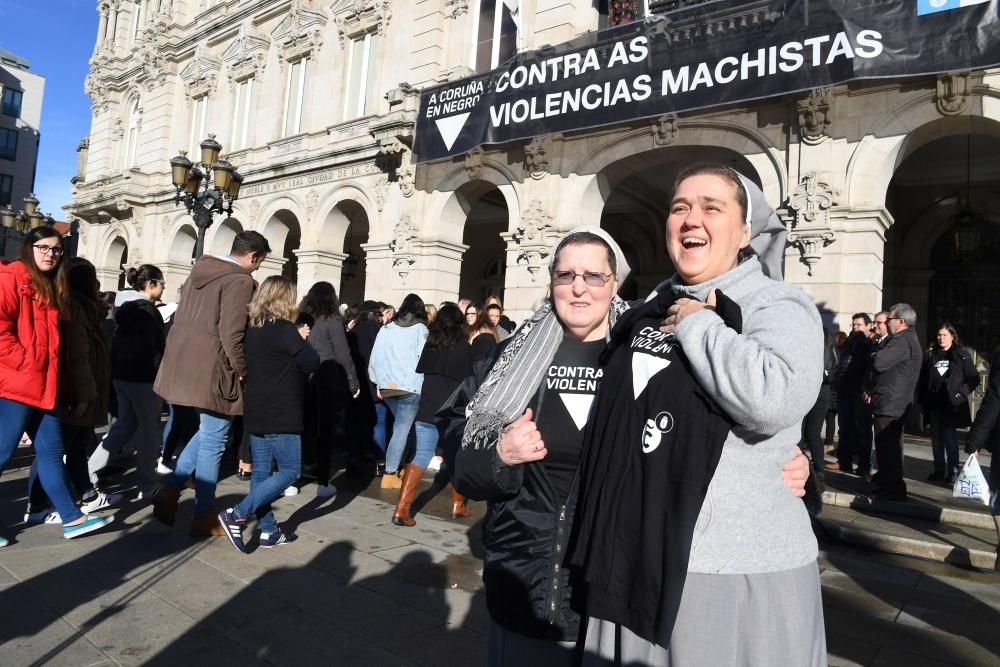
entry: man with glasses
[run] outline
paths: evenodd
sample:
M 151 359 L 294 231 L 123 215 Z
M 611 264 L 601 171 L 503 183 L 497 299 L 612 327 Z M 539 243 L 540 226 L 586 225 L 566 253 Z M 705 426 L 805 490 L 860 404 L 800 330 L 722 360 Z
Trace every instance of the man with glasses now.
M 875 353 L 872 361 L 873 385 L 868 399 L 874 416 L 874 433 L 876 454 L 879 462 L 879 472 L 872 480 L 875 485 L 875 500 L 905 501 L 907 492 L 903 474 L 903 431 L 906 415 L 913 401 L 922 361 L 920 344 L 914 329 L 917 319 L 915 311 L 908 303 L 898 303 L 891 308 L 886 319 L 889 337 Z

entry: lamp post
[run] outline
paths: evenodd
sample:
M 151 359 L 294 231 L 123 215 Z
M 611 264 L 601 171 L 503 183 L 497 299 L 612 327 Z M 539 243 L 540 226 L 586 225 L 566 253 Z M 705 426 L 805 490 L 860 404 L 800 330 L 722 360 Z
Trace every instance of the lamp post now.
M 176 191 L 174 203 L 183 203 L 194 221 L 198 231 L 194 255 L 195 260 L 203 255 L 206 230 L 212 225 L 214 213 L 225 213 L 229 218 L 233 213 L 232 205 L 238 198 L 243 179 L 234 166 L 219 157 L 223 146 L 216 141 L 214 134 L 209 134 L 207 139 L 200 143 L 200 161 L 194 164 L 183 150 L 170 160 L 172 181 Z
M 32 193 L 23 199 L 24 206 L 22 210 L 15 210 L 10 203 L 0 211 L 0 224 L 2 224 L 2 233 L 0 233 L 0 258 L 6 257 L 6 244 L 7 238 L 21 241 L 29 230 L 45 225 L 51 225 L 55 222 L 51 217 L 42 215 L 38 209 L 39 199 Z

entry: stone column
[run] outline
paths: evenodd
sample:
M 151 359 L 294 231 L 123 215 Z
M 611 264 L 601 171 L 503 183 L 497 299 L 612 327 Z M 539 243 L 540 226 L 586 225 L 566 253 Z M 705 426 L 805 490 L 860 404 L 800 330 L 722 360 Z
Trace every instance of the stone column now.
M 119 279 L 122 273 L 121 269 L 104 267 L 95 267 L 98 280 L 101 286 L 101 291 L 118 291 L 118 285 Z
M 162 299 L 166 302 L 170 302 L 179 301 L 181 294 L 181 287 L 190 274 L 192 266 L 192 262 L 181 262 L 169 261 L 159 261 L 155 263 L 163 272 L 166 285 Z
M 394 258 L 390 243 L 367 243 L 360 245 L 365 252 L 366 266 L 365 299 L 381 301 L 398 305 L 407 292 L 407 287 L 401 283 L 406 281 L 400 278 L 399 273 L 393 269 Z
M 101 49 L 107 39 L 107 35 L 109 15 L 109 10 L 105 7 L 101 7 L 100 12 L 100 20 L 96 43 L 94 48 L 95 52 Z
M 301 300 L 313 284 L 320 281 L 326 281 L 331 283 L 339 293 L 341 284 L 342 271 L 344 262 L 347 257 L 347 253 L 319 250 L 294 250 L 297 257 L 298 279 L 298 295 Z
M 268 277 L 281 275 L 287 259 L 279 256 L 268 256 L 262 263 L 255 275 L 255 279 L 259 284 Z
M 413 243 L 417 260 L 410 270 L 405 282 L 406 287 L 403 291 L 403 296 L 410 291 L 417 293 L 429 304 L 437 304 L 443 301 L 457 301 L 460 283 L 462 258 L 468 246 L 441 240 L 418 241 Z M 398 276 L 398 265 L 393 280 Z

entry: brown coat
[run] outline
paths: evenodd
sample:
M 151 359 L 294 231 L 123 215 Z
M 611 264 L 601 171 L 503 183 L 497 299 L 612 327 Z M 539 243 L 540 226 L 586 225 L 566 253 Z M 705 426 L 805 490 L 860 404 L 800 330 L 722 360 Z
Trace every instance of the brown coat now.
M 59 386 L 60 422 L 78 426 L 102 426 L 106 424 L 111 383 L 111 365 L 108 344 L 104 337 L 101 317 L 96 303 L 75 292 L 71 292 L 71 318 L 61 322 L 60 373 Z M 77 405 L 86 402 L 88 407 L 81 416 L 73 416 L 72 409 Z
M 244 346 L 244 334 L 247 324 L 247 307 L 256 286 L 249 272 L 234 262 L 206 255 L 197 261 L 182 289 L 182 296 L 167 339 L 166 348 L 154 385 L 156 393 L 172 404 L 194 407 L 232 416 L 243 414 L 243 391 L 240 379 L 246 377 L 246 360 Z

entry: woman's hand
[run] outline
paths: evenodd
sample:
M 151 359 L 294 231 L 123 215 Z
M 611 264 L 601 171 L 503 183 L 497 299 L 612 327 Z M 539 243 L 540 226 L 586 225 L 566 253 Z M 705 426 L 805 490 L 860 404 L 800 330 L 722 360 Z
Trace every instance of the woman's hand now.
M 712 288 L 705 303 L 694 299 L 686 298 L 679 299 L 667 309 L 667 316 L 659 329 L 663 332 L 669 334 L 673 333 L 676 327 L 685 317 L 705 309 L 711 310 L 715 310 L 716 302 L 716 290 Z
M 809 476 L 809 462 L 798 446 L 795 446 L 795 452 L 792 458 L 783 467 L 781 473 L 783 483 L 790 492 L 797 497 L 803 497 L 805 494 L 805 483 Z
M 298 327 L 298 331 L 303 340 L 307 339 L 311 331 L 311 330 L 308 324 L 303 324 Z
M 536 461 L 543 459 L 548 454 L 533 418 L 533 410 L 529 407 L 522 416 L 508 426 L 504 432 L 497 447 L 497 453 L 502 462 L 508 465 L 514 465 Z

